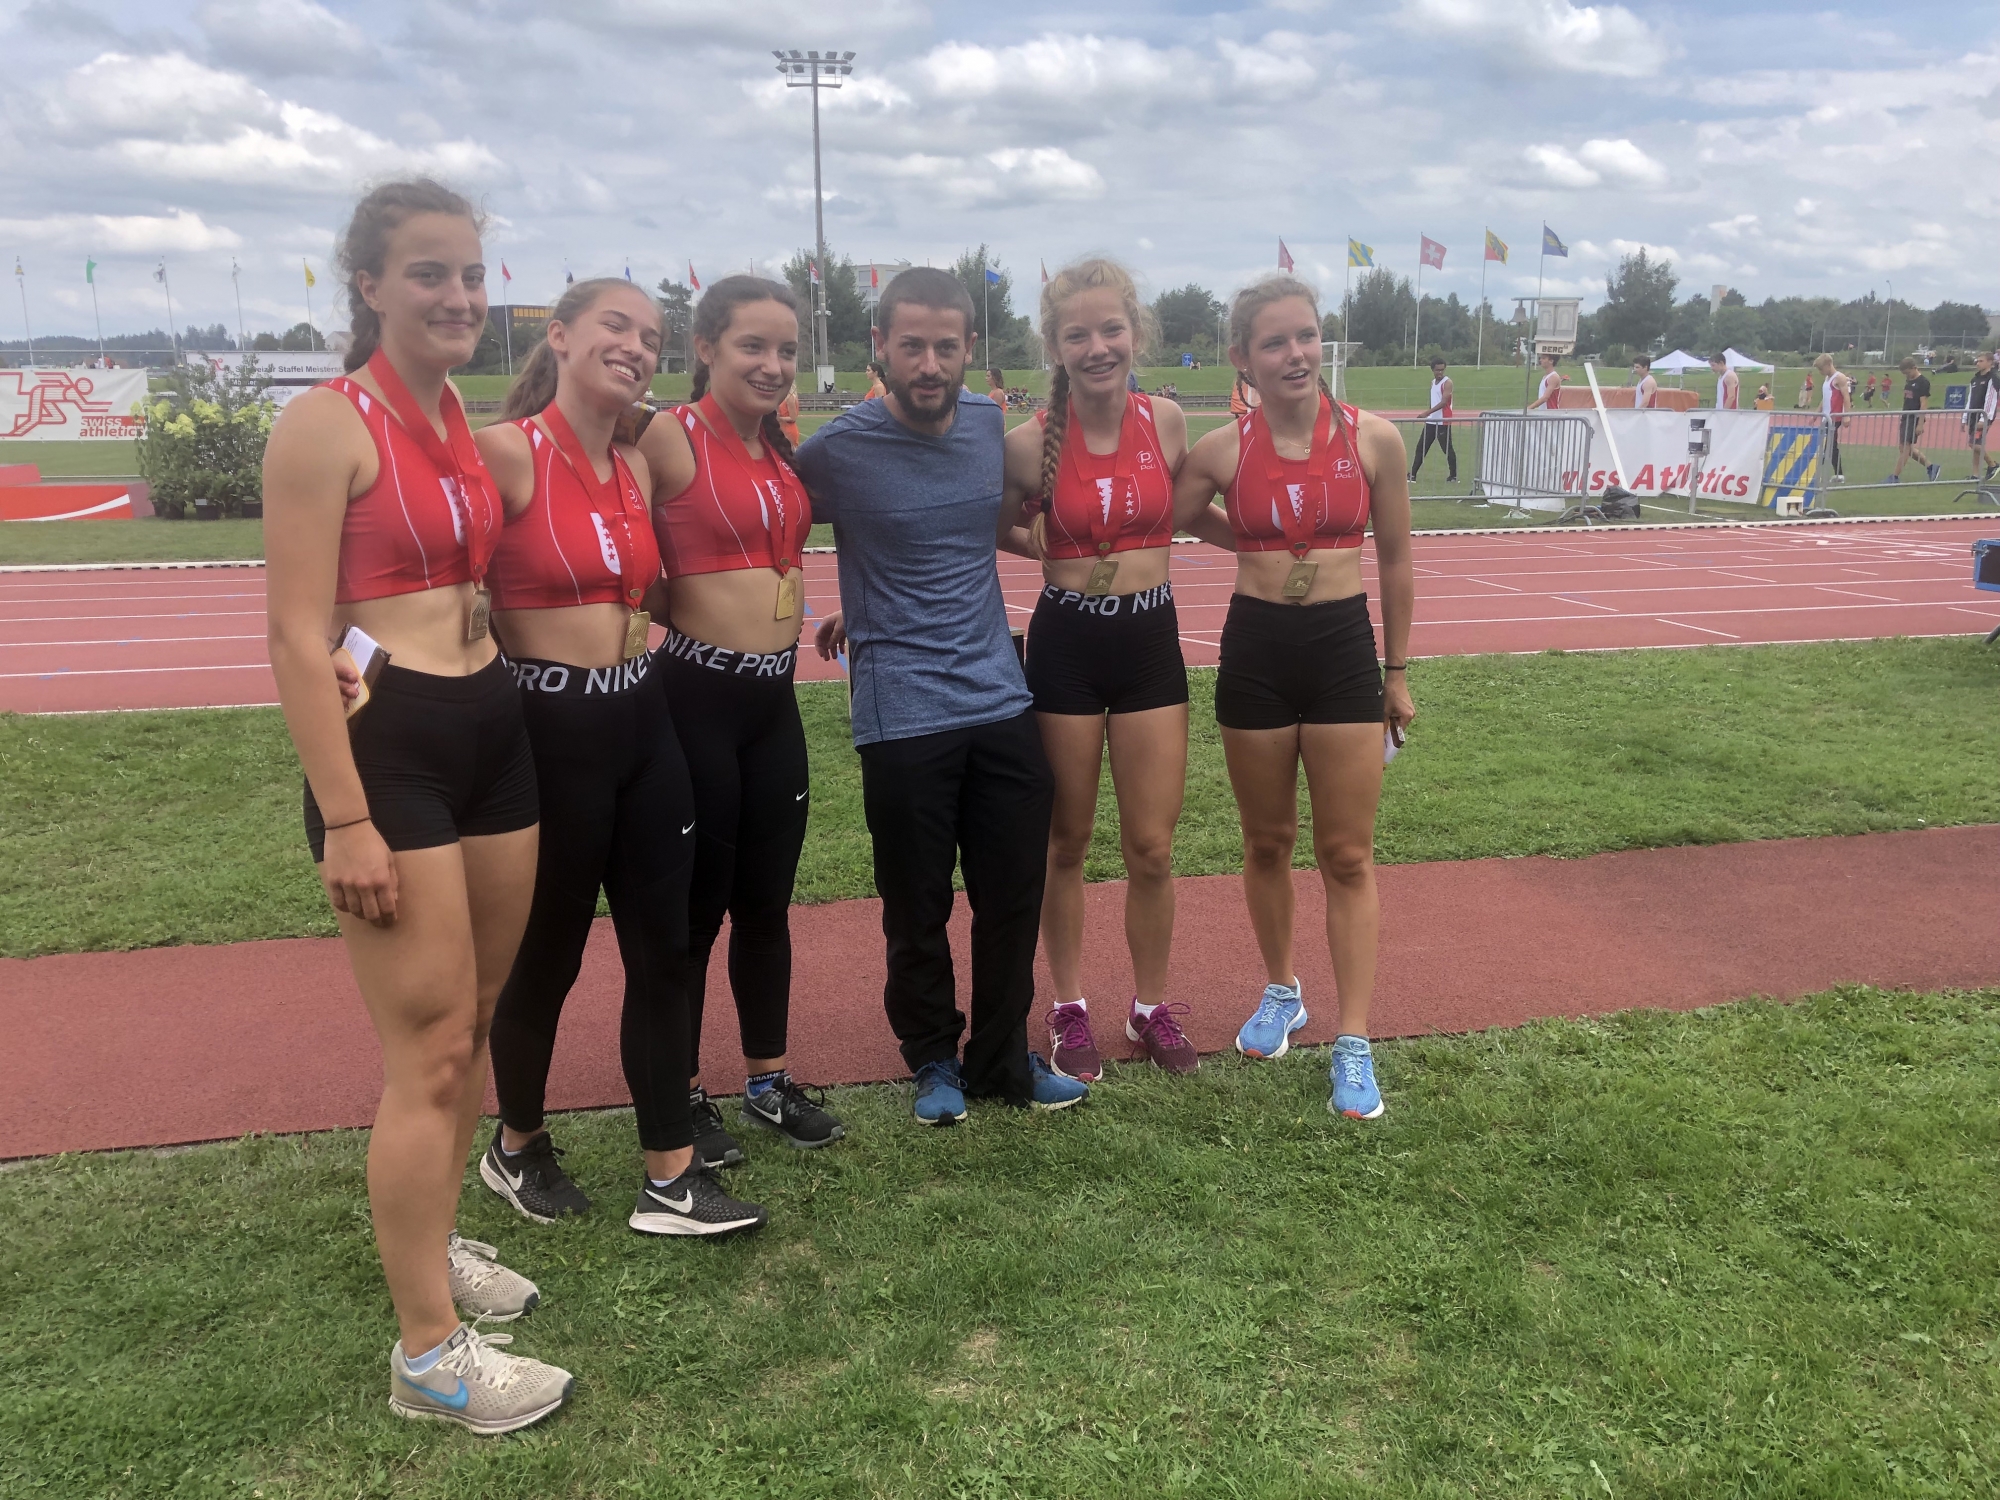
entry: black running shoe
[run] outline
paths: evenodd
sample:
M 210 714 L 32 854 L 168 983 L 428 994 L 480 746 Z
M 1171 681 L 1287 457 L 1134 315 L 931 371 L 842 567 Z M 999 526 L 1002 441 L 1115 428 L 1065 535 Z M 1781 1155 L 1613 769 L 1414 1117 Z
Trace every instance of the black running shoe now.
M 671 1236 L 724 1236 L 761 1227 L 768 1221 L 768 1213 L 762 1206 L 735 1200 L 727 1195 L 710 1169 L 698 1165 L 665 1186 L 656 1186 L 644 1175 L 634 1211 L 628 1221 L 631 1228 L 642 1233 Z
M 738 1165 L 746 1158 L 740 1143 L 725 1130 L 719 1108 L 709 1099 L 704 1088 L 696 1087 L 690 1093 L 694 1149 L 700 1162 L 711 1168 Z
M 844 1124 L 826 1110 L 824 1090 L 799 1084 L 786 1072 L 759 1096 L 746 1093 L 739 1118 L 746 1124 L 756 1124 L 777 1132 L 794 1148 L 817 1149 L 843 1139 L 845 1132 Z
M 505 1153 L 501 1146 L 501 1132 L 497 1126 L 487 1152 L 482 1156 L 479 1170 L 482 1181 L 526 1218 L 538 1223 L 548 1224 L 565 1215 L 581 1215 L 588 1212 L 592 1203 L 558 1164 L 563 1152 L 554 1146 L 546 1130 L 537 1134 L 517 1153 Z

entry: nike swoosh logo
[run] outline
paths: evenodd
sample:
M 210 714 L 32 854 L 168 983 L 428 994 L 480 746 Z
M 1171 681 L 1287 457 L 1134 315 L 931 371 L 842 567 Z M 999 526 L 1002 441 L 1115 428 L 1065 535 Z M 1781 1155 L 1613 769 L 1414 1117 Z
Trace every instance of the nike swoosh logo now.
M 695 827 L 695 821 L 691 821 L 688 825 L 684 826 L 681 830 L 681 834 L 685 835 Z
M 805 791 L 803 791 L 795 796 L 795 800 L 803 800 L 809 793 Z
M 664 1196 L 649 1188 L 646 1193 L 648 1197 L 678 1212 L 685 1213 L 691 1211 L 693 1202 L 691 1190 L 683 1194 L 682 1198 L 678 1201 Z
M 415 1388 L 440 1404 L 454 1410 L 464 1410 L 469 1403 L 469 1390 L 464 1381 L 459 1378 L 456 1391 L 451 1393 L 442 1392 L 426 1386 L 412 1382 Z
M 500 1174 L 511 1190 L 518 1191 L 525 1179 L 525 1172 L 510 1173 L 502 1166 L 500 1170 Z

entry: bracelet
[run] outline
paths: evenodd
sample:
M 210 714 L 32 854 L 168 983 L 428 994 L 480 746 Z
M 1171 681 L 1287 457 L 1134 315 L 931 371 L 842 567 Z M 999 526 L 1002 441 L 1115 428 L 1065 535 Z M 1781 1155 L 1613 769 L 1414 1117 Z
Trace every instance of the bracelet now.
M 1400 671 L 1407 672 L 1407 663 L 1391 663 L 1385 662 L 1382 669 L 1386 672 L 1391 672 Z
M 360 818 L 337 824 L 323 824 L 323 832 L 330 832 L 372 821 L 372 815 L 365 815 Z

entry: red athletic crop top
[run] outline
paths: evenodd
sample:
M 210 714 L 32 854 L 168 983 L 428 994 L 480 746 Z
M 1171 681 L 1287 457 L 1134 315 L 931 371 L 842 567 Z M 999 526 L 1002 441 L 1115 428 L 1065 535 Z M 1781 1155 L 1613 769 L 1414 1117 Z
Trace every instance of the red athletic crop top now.
M 529 438 L 534 474 L 533 498 L 521 515 L 510 517 L 490 567 L 495 608 L 538 609 L 601 603 L 623 604 L 636 610 L 662 567 L 645 500 L 623 456 L 613 447 L 611 481 L 600 481 L 560 411 L 552 404 L 543 415 L 555 437 L 530 418 L 515 423 Z
M 751 459 L 745 444 L 710 395 L 696 405 L 676 407 L 672 414 L 685 430 L 696 461 L 696 476 L 683 491 L 653 508 L 653 527 L 668 578 L 762 567 L 785 573 L 798 564 L 811 525 L 810 502 L 795 472 L 766 445 L 763 459 Z
M 1353 443 L 1359 412 L 1345 403 L 1339 408 L 1343 419 L 1336 435 L 1332 402 L 1322 394 L 1309 460 L 1287 460 L 1277 453 L 1261 406 L 1239 421 L 1239 462 L 1224 499 L 1238 552 L 1291 550 L 1300 555 L 1316 548 L 1360 547 L 1370 511 L 1370 490 Z
M 378 350 L 366 365 L 388 400 L 380 399 L 348 375 L 326 383 L 351 401 L 373 438 L 380 470 L 373 486 L 346 506 L 339 552 L 336 601 L 342 604 L 473 582 L 481 584 L 504 523 L 504 507 L 476 446 L 455 391 L 447 384 L 440 408 L 448 436 L 441 440 L 386 357 Z
M 1046 508 L 1045 551 L 1048 558 L 1076 558 L 1171 545 L 1173 533 L 1172 485 L 1161 451 L 1150 401 L 1144 394 L 1128 393 L 1115 454 L 1089 453 L 1072 404 L 1055 483 Z M 1037 494 L 1022 509 L 1030 517 L 1046 507 Z M 1045 427 L 1048 414 L 1043 410 L 1036 417 Z

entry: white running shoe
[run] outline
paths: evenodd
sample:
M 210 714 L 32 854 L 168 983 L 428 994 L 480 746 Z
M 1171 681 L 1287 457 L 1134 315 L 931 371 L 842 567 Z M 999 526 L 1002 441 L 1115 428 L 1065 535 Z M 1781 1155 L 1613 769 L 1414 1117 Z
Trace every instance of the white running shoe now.
M 510 1322 L 539 1305 L 539 1290 L 532 1281 L 498 1264 L 495 1246 L 462 1238 L 454 1229 L 448 1237 L 447 1248 L 451 1294 L 456 1307 L 476 1317 L 496 1322 Z
M 553 1413 L 572 1393 L 575 1379 L 568 1371 L 540 1361 L 501 1352 L 496 1346 L 511 1343 L 511 1334 L 479 1334 L 476 1329 L 462 1324 L 446 1343 L 444 1353 L 430 1369 L 420 1374 L 410 1371 L 400 1340 L 392 1349 L 390 1409 L 407 1418 L 455 1423 L 482 1437 L 503 1434 L 527 1426 Z

